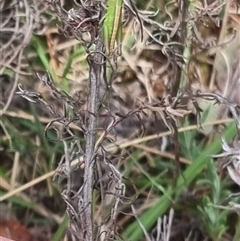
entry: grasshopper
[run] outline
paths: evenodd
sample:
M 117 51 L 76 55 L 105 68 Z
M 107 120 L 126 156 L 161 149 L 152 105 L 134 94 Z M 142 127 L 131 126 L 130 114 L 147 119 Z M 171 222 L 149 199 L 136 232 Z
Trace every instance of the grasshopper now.
M 104 17 L 103 28 L 103 36 L 105 44 L 107 56 L 112 57 L 112 54 L 113 56 L 116 40 L 119 44 L 122 38 L 122 14 L 123 0 L 108 0 L 106 13 Z M 117 53 L 120 57 L 121 53 L 121 46 L 118 46 L 118 51 Z

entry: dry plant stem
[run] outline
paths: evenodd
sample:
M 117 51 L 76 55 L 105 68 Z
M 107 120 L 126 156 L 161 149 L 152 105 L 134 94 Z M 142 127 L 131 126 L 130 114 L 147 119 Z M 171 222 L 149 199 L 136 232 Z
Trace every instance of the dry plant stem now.
M 229 14 L 229 10 L 231 2 L 232 1 L 226 1 L 225 12 L 224 16 L 221 30 L 220 35 L 218 41 L 218 45 L 220 46 L 223 42 L 227 29 L 228 20 Z M 215 82 L 216 72 L 216 68 L 217 60 L 219 57 L 219 51 L 217 51 L 213 65 L 213 70 L 210 81 L 209 88 L 211 90 L 213 90 Z
M 93 58 L 89 58 L 90 70 L 90 88 L 88 107 L 88 118 L 86 138 L 86 150 L 84 159 L 85 167 L 84 175 L 83 198 L 83 221 L 85 226 L 84 229 L 85 234 L 84 241 L 93 241 L 92 207 L 91 202 L 92 204 L 93 180 L 93 171 L 95 160 L 95 154 L 94 150 L 96 138 L 97 118 L 97 114 L 99 106 L 99 85 L 102 71 L 102 67 L 103 57 L 100 53 L 102 52 L 103 46 L 101 38 L 99 38 L 97 42 L 96 49 L 98 53 L 94 53 Z
M 176 23 L 176 25 L 174 28 L 178 27 L 178 24 L 181 25 L 180 40 L 179 42 L 184 46 L 186 41 L 187 29 L 186 30 L 187 25 L 186 21 L 187 17 L 188 4 L 189 4 L 187 0 L 180 0 L 179 2 L 178 0 L 179 8 L 179 20 L 178 18 L 179 23 Z M 181 68 L 180 68 L 176 66 L 176 73 L 177 73 L 172 85 L 171 93 L 170 93 L 172 97 L 176 96 L 179 90 L 181 79 Z M 181 54 L 183 54 L 183 50 L 181 50 Z
M 23 49 L 22 49 L 19 54 L 18 58 L 18 62 L 17 69 L 19 71 L 16 71 L 15 76 L 15 78 L 13 86 L 9 96 L 6 104 L 3 109 L 3 113 L 7 110 L 10 105 L 16 90 L 18 82 L 20 68 L 21 66 L 22 57 L 23 53 Z

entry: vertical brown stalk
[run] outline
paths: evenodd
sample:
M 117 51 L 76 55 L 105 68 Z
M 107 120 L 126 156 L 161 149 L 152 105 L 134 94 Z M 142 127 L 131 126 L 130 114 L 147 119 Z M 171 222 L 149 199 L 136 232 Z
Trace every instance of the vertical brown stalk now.
M 95 145 L 96 137 L 97 119 L 97 115 L 99 104 L 99 85 L 102 72 L 102 66 L 103 58 L 101 53 L 103 48 L 102 40 L 99 38 L 96 45 L 96 53 L 94 53 L 93 58 L 89 57 L 90 72 L 89 87 L 88 115 L 87 125 L 86 140 L 86 150 L 84 159 L 85 165 L 84 177 L 83 196 L 83 213 L 84 211 L 83 217 L 85 234 L 84 235 L 84 241 L 93 241 L 92 204 L 93 182 L 93 171 L 95 160 Z

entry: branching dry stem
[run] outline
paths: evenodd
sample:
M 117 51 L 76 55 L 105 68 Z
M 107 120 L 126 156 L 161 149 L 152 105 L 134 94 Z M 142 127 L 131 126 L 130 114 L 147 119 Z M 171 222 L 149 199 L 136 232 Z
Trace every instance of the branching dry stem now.
M 102 67 L 101 63 L 103 62 L 103 57 L 101 54 L 95 53 L 92 60 L 89 57 L 90 73 L 89 91 L 88 114 L 87 128 L 86 139 L 86 150 L 84 159 L 85 167 L 84 175 L 83 198 L 83 205 L 87 207 L 83 207 L 84 213 L 83 217 L 85 225 L 86 234 L 84 236 L 84 240 L 89 241 L 93 241 L 93 235 L 92 212 L 92 205 L 93 179 L 93 171 L 95 160 L 95 146 L 96 138 L 97 118 L 97 114 L 99 106 L 99 85 L 102 71 Z M 96 47 L 96 51 L 102 52 L 103 46 L 101 38 L 99 38 Z

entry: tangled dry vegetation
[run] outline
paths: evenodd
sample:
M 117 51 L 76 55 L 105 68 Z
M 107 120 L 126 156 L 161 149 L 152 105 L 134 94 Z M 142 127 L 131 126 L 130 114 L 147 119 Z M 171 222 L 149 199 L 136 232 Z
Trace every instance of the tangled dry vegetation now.
M 1 35 L 0 85 L 1 89 L 0 152 L 1 223 L 0 236 L 20 240 L 127 240 L 168 241 L 183 240 L 194 241 L 211 240 L 215 241 L 240 240 L 239 198 L 240 174 L 239 167 L 240 155 L 239 151 L 240 127 L 239 115 L 240 107 L 240 33 L 239 2 L 218 0 L 138 1 L 124 0 L 122 17 L 123 37 L 120 45 L 116 44 L 113 55 L 109 56 L 101 34 L 106 5 L 99 1 L 30 0 L 16 1 L 0 2 L 1 19 L 0 23 Z M 123 55 L 116 54 L 121 47 Z

